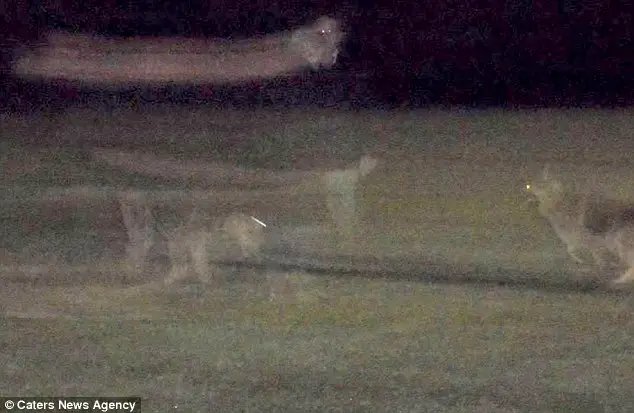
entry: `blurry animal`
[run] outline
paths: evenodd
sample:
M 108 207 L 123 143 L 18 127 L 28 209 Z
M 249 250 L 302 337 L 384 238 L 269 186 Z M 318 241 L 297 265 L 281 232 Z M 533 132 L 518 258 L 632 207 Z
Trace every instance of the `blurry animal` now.
M 231 256 L 237 259 L 258 258 L 260 250 L 264 243 L 264 229 L 267 225 L 255 217 L 242 213 L 235 213 L 219 218 L 215 218 L 196 206 L 189 208 L 183 208 L 184 212 L 177 209 L 177 223 L 161 222 L 156 218 L 155 208 L 145 194 L 140 192 L 126 192 L 118 196 L 124 223 L 128 237 L 127 252 L 130 269 L 138 274 L 143 270 L 148 261 L 150 251 L 157 241 L 159 235 L 165 238 L 171 266 L 170 270 L 164 281 L 167 285 L 188 276 L 190 267 L 202 282 L 208 282 L 213 276 L 214 269 L 211 260 L 215 254 L 225 256 L 228 251 L 237 250 Z
M 541 179 L 526 185 L 526 189 L 534 195 L 539 204 L 538 210 L 541 215 L 546 218 L 557 235 L 566 246 L 568 253 L 573 260 L 581 264 L 587 264 L 588 253 L 592 257 L 593 263 L 602 266 L 606 265 L 612 257 L 604 236 L 600 233 L 596 233 L 588 228 L 588 211 L 590 200 L 590 194 L 580 194 L 565 188 L 562 182 L 552 176 L 547 165 L 543 170 Z
M 339 47 L 343 39 L 344 35 L 341 29 L 341 25 L 338 21 L 328 17 L 322 16 L 309 26 L 300 28 L 294 31 L 291 36 L 290 43 L 290 49 L 296 53 L 304 57 L 309 64 L 316 70 L 321 66 L 329 67 L 336 63 L 339 51 Z
M 358 215 L 356 201 L 356 191 L 360 180 L 372 172 L 376 167 L 378 163 L 378 159 L 368 155 L 364 155 L 357 164 L 351 166 L 345 169 L 341 169 L 324 172 L 321 178 L 320 186 L 325 193 L 327 208 L 339 234 L 347 239 L 351 237 L 358 225 Z
M 634 281 L 634 204 L 612 199 L 602 199 L 602 202 L 594 202 L 589 204 L 586 213 L 586 218 L 584 222 L 584 226 L 594 237 L 603 237 L 607 248 L 619 258 L 621 265 L 627 268 L 625 272 L 618 278 L 612 281 L 612 285 L 620 285 Z
M 364 155 L 355 163 L 344 168 L 332 169 L 315 169 L 307 171 L 276 171 L 241 168 L 226 164 L 176 160 L 150 154 L 109 150 L 93 150 L 93 156 L 96 161 L 133 173 L 141 173 L 153 176 L 199 182 L 211 186 L 231 182 L 232 184 L 255 187 L 261 186 L 287 190 L 297 195 L 317 193 L 323 196 L 332 221 L 339 235 L 350 237 L 358 223 L 356 193 L 359 182 L 373 171 L 380 160 L 370 155 Z
M 315 68 L 330 67 L 335 63 L 344 37 L 339 21 L 328 17 L 321 17 L 314 22 L 294 30 L 256 38 L 236 40 L 172 37 L 136 37 L 122 38 L 56 31 L 48 33 L 46 42 L 33 50 L 22 50 L 13 63 L 13 71 L 17 76 L 68 80 L 103 85 L 117 85 L 143 82 L 160 83 L 171 82 L 235 83 L 288 75 L 302 71 L 307 67 Z
M 618 285 L 634 281 L 634 204 L 608 198 L 599 194 L 588 192 L 581 194 L 564 189 L 562 183 L 550 175 L 547 166 L 543 172 L 541 181 L 527 185 L 527 189 L 535 195 L 539 202 L 539 211 L 549 222 L 561 240 L 566 244 L 569 254 L 576 261 L 582 264 L 586 262 L 581 256 L 583 250 L 589 252 L 593 258 L 595 263 L 604 266 L 618 258 L 619 263 L 627 267 L 627 271 L 610 284 Z
M 634 216 L 629 216 L 620 222 L 615 223 L 615 226 L 605 233 L 606 239 L 610 250 L 619 256 L 621 263 L 628 268 L 620 277 L 612 281 L 612 285 L 616 286 L 628 283 L 634 281 Z

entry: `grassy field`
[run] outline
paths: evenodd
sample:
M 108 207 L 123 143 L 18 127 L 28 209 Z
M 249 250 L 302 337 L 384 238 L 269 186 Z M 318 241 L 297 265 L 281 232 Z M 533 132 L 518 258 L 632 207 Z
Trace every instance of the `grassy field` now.
M 634 175 L 627 159 L 633 148 L 628 111 L 587 110 L 518 112 L 486 111 L 354 112 L 224 112 L 201 108 L 162 108 L 135 110 L 72 109 L 54 117 L 7 117 L 2 133 L 3 159 L 0 264 L 4 280 L 0 324 L 0 395 L 141 395 L 149 411 L 508 412 L 633 412 L 631 385 L 634 380 L 632 301 L 629 291 L 613 292 L 599 287 L 612 276 L 574 266 L 522 188 L 548 162 L 555 163 L 569 184 L 582 188 L 590 184 L 622 198 L 633 199 Z M 182 184 L 122 173 L 91 163 L 86 150 L 93 147 L 151 148 L 155 153 L 173 153 L 184 159 L 216 159 L 280 170 L 333 164 L 335 158 L 353 161 L 368 148 L 383 160 L 358 190 L 361 220 L 356 247 L 334 249 L 328 231 L 302 232 L 305 228 L 327 229 L 325 208 L 314 197 L 298 194 L 250 199 L 244 203 L 270 224 L 268 258 L 262 266 L 220 266 L 218 286 L 205 289 L 193 283 L 164 290 L 125 277 L 121 270 L 125 237 L 114 198 L 76 197 L 42 200 L 44 191 L 80 185 L 91 188 L 193 189 Z M 239 202 L 218 200 L 220 210 L 246 207 Z M 157 259 L 155 280 L 165 271 L 165 263 Z

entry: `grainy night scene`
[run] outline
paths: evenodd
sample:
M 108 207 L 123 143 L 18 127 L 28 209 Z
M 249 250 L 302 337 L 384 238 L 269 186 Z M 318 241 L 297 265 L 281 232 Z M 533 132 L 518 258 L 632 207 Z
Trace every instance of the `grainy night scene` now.
M 184 1 L 8 0 L 0 5 L 0 280 L 0 397 L 138 397 L 144 412 L 634 413 L 634 161 L 634 9 L 631 4 L 581 0 L 405 1 Z

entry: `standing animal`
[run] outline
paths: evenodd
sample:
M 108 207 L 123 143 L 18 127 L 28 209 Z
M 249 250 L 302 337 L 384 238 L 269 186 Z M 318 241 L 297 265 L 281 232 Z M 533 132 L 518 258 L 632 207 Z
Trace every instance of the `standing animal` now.
M 151 248 L 155 245 L 157 235 L 163 236 L 166 241 L 171 268 L 164 280 L 167 285 L 187 277 L 190 266 L 201 281 L 208 282 L 213 276 L 214 269 L 211 260 L 214 253 L 223 253 L 229 250 L 237 250 L 238 254 L 230 254 L 240 259 L 258 257 L 265 240 L 264 233 L 265 223 L 253 216 L 242 213 L 235 213 L 219 218 L 212 217 L 204 211 L 194 205 L 193 207 L 175 208 L 177 222 L 158 222 L 150 201 L 144 193 L 136 192 L 128 192 L 118 195 L 124 224 L 128 237 L 127 252 L 130 269 L 138 274 L 143 270 L 148 261 Z
M 582 257 L 584 251 L 591 255 L 595 263 L 603 267 L 618 258 L 619 263 L 627 267 L 626 272 L 610 283 L 616 286 L 634 281 L 634 205 L 591 193 L 580 194 L 565 189 L 560 181 L 554 178 L 549 174 L 548 167 L 544 167 L 541 181 L 527 185 L 527 189 L 534 194 L 539 202 L 539 211 L 549 222 L 561 240 L 566 244 L 569 255 L 576 261 L 580 263 L 587 263 Z
M 333 169 L 317 169 L 305 171 L 277 171 L 240 168 L 227 164 L 192 161 L 183 161 L 151 154 L 118 151 L 107 149 L 99 149 L 92 152 L 93 157 L 97 161 L 127 172 L 144 174 L 164 178 L 186 180 L 190 182 L 194 180 L 207 186 L 222 185 L 228 182 L 236 185 L 287 188 L 296 195 L 318 193 L 323 197 L 333 223 L 338 234 L 349 239 L 358 223 L 356 192 L 360 181 L 374 171 L 380 161 L 375 156 L 364 155 L 353 164 Z
M 566 246 L 568 254 L 578 264 L 588 264 L 588 254 L 592 257 L 593 263 L 602 266 L 608 263 L 610 252 L 602 235 L 594 233 L 586 227 L 587 217 L 586 215 L 590 199 L 589 194 L 580 194 L 565 188 L 562 182 L 552 176 L 547 165 L 543 170 L 541 179 L 526 185 L 526 189 L 535 196 L 539 204 L 538 209 L 540 214 L 546 218 L 557 235 Z
M 378 163 L 378 159 L 368 155 L 364 155 L 357 164 L 349 166 L 348 168 L 324 172 L 321 178 L 320 186 L 325 193 L 327 207 L 338 234 L 346 240 L 350 240 L 356 228 L 359 224 L 356 197 L 356 192 L 359 181 L 375 169 Z

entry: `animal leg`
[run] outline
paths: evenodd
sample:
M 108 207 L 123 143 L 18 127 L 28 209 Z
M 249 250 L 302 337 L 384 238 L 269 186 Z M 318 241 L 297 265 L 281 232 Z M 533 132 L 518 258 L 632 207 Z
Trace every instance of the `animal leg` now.
M 120 207 L 124 224 L 128 238 L 128 242 L 126 246 L 126 253 L 130 270 L 137 274 L 143 270 L 150 250 L 154 243 L 154 232 L 153 219 L 150 208 L 140 196 L 132 194 L 133 196 L 125 195 L 119 199 Z
M 185 278 L 188 272 L 187 249 L 180 238 L 179 236 L 168 240 L 168 250 L 171 267 L 169 272 L 165 279 L 165 284 L 168 285 L 172 284 L 177 281 Z
M 622 276 L 617 279 L 612 281 L 611 284 L 615 286 L 617 286 L 629 283 L 633 281 L 634 281 L 634 267 L 632 267 L 626 271 Z
M 193 238 L 189 243 L 188 248 L 192 264 L 197 275 L 200 281 L 204 283 L 208 283 L 212 276 L 209 261 L 209 253 L 207 245 L 207 234 L 202 234 Z

